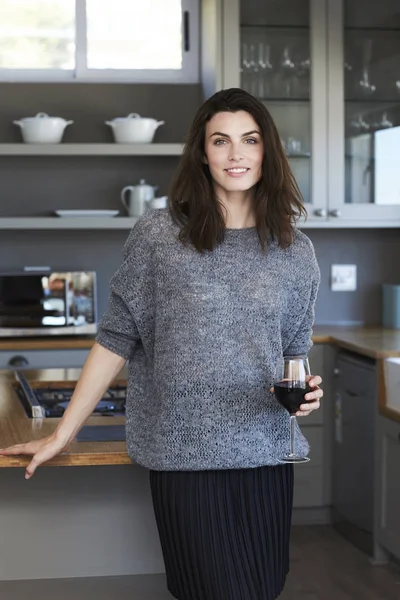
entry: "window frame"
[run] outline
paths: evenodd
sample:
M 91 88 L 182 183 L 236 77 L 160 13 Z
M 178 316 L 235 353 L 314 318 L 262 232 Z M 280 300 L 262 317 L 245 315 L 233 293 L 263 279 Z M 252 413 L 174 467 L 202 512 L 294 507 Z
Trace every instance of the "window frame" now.
M 189 50 L 182 49 L 182 70 L 166 69 L 89 69 L 86 64 L 87 56 L 86 21 L 86 0 L 75 0 L 76 34 L 75 69 L 71 70 L 55 69 L 0 69 L 0 82 L 19 83 L 151 83 L 198 83 L 200 79 L 200 67 L 199 0 L 181 0 L 182 14 L 187 12 L 189 16 L 188 32 Z M 184 34 L 182 31 L 182 44 L 185 45 Z

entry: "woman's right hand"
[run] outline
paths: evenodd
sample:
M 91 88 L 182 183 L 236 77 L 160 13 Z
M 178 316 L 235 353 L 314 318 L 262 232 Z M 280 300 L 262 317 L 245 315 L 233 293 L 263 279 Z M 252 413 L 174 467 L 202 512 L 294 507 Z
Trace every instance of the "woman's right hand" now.
M 14 445 L 4 449 L 0 449 L 0 456 L 29 455 L 33 456 L 32 460 L 26 468 L 25 477 L 27 479 L 31 478 L 35 472 L 38 466 L 48 461 L 68 448 L 72 440 L 66 440 L 54 433 L 44 438 L 21 444 Z

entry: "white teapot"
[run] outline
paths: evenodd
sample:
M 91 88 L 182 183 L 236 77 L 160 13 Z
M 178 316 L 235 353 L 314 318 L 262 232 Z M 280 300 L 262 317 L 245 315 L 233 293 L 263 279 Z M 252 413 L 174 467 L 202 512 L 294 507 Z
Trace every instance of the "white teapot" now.
M 126 209 L 129 216 L 132 217 L 140 217 L 146 211 L 148 203 L 154 199 L 156 191 L 159 188 L 146 183 L 145 179 L 140 179 L 139 184 L 135 185 L 125 186 L 121 192 L 121 199 L 122 203 Z

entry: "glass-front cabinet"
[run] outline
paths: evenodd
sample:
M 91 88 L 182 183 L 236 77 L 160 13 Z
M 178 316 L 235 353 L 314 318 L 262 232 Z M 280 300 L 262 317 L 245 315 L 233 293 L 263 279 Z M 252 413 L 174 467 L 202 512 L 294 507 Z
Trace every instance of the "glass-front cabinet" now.
M 342 2 L 331 0 L 328 9 L 328 22 L 329 26 L 328 53 L 332 58 L 328 65 L 329 130 L 328 143 L 329 171 L 328 202 L 331 216 L 341 219 L 360 222 L 374 220 L 378 222 L 390 221 L 400 227 L 400 0 L 381 0 L 377 2 L 366 2 L 362 0 L 346 0 Z
M 324 3 L 306 0 L 234 0 L 226 2 L 225 16 L 232 26 L 234 13 L 238 21 L 236 26 L 237 36 L 232 36 L 233 28 L 225 32 L 226 44 L 224 54 L 226 58 L 224 68 L 223 87 L 241 87 L 260 99 L 268 108 L 276 124 L 292 169 L 307 207 L 309 221 L 326 218 L 326 187 L 327 169 L 325 148 L 327 120 L 326 105 L 326 53 L 325 30 L 326 15 Z M 237 56 L 239 65 L 235 67 L 232 56 Z
M 382 0 L 376 3 L 363 0 L 220 0 L 222 27 L 220 87 L 242 87 L 264 102 L 274 119 L 307 207 L 309 226 L 394 226 L 400 227 L 400 0 Z

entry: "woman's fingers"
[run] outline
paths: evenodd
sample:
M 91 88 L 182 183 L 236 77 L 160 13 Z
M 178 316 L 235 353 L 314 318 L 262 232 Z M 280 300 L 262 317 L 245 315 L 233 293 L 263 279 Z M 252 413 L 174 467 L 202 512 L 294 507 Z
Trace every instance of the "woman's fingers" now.
M 28 479 L 33 475 L 38 467 L 45 462 L 49 460 L 55 456 L 60 452 L 59 448 L 53 444 L 50 443 L 45 445 L 42 449 L 35 454 L 26 469 L 25 474 L 25 478 Z
M 26 469 L 25 478 L 28 479 L 34 474 L 38 466 L 51 459 L 62 452 L 65 451 L 69 444 L 50 435 L 49 437 L 36 440 L 23 444 L 18 444 L 5 449 L 0 450 L 0 455 L 6 456 L 10 455 L 33 455 L 33 457 Z
M 308 385 L 312 388 L 319 386 L 322 382 L 322 378 L 320 376 L 316 375 L 315 376 L 311 376 L 311 377 L 308 382 Z
M 35 454 L 39 448 L 41 444 L 40 445 L 41 440 L 37 440 L 26 443 L 19 444 L 8 447 L 9 448 L 0 449 L 0 455 L 6 456 L 9 455 L 16 455 Z
M 300 410 L 296 412 L 296 416 L 307 416 L 314 410 L 316 410 L 320 408 L 320 402 L 321 401 L 317 400 L 316 401 L 307 403 L 300 406 Z
M 322 389 L 317 387 L 318 388 L 314 388 L 311 392 L 306 393 L 304 397 L 307 402 L 319 399 L 323 397 L 323 391 Z

